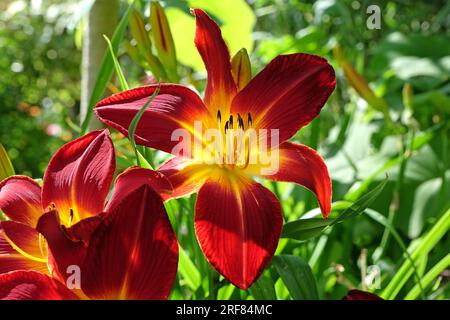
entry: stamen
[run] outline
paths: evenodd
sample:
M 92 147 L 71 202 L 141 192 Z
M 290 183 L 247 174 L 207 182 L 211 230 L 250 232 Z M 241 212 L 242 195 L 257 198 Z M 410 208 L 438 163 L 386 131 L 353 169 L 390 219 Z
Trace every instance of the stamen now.
M 234 116 L 230 115 L 229 122 L 230 129 L 233 129 L 233 117 Z
M 69 226 L 70 226 L 73 220 L 74 213 L 72 208 L 70 208 L 69 219 Z
M 224 129 L 225 133 L 228 131 L 229 126 L 229 122 L 227 121 L 226 121 Z
M 220 125 L 221 122 L 221 117 L 222 119 L 220 110 L 218 110 L 217 113 L 217 119 Z
M 240 129 L 244 130 L 244 124 L 242 118 L 238 118 L 238 125 Z
M 251 127 L 252 125 L 252 118 L 250 113 L 248 113 L 248 126 Z
M 238 124 L 239 128 L 244 129 L 244 125 L 243 120 L 239 113 L 238 114 Z

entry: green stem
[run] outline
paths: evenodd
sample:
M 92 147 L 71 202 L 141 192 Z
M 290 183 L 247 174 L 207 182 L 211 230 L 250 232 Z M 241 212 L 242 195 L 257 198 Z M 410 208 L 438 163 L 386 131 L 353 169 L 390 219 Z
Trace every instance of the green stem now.
M 395 226 L 395 220 L 400 210 L 402 202 L 402 189 L 404 184 L 404 180 L 406 167 L 411 152 L 412 154 L 414 137 L 415 135 L 413 130 L 410 138 L 407 149 L 405 146 L 407 144 L 407 140 L 405 136 L 402 136 L 401 155 L 399 174 L 396 182 L 395 189 L 392 202 L 389 210 L 388 221 L 391 226 Z M 382 254 L 387 250 L 389 243 L 390 231 L 385 228 L 382 238 L 380 246 L 382 249 Z
M 440 203 L 441 207 L 445 207 L 447 204 L 448 198 L 447 200 L 446 194 L 447 196 L 447 186 L 446 171 L 448 168 L 448 147 L 449 149 L 448 142 L 448 129 L 447 129 L 441 131 L 442 157 L 442 186 L 440 192 Z M 448 124 L 447 127 L 448 128 Z
M 421 238 L 419 243 L 412 252 L 411 257 L 414 262 L 427 255 L 440 240 L 448 231 L 450 228 L 450 209 L 448 209 L 426 235 Z M 413 272 L 412 263 L 408 258 L 402 265 L 383 292 L 380 295 L 386 299 L 394 299 L 412 274 Z
M 441 260 L 431 269 L 429 271 L 422 279 L 422 283 L 423 287 L 427 287 L 438 277 L 440 273 L 450 266 L 450 254 L 448 254 Z M 413 300 L 417 298 L 421 291 L 419 286 L 415 285 L 409 292 L 405 297 L 405 300 Z

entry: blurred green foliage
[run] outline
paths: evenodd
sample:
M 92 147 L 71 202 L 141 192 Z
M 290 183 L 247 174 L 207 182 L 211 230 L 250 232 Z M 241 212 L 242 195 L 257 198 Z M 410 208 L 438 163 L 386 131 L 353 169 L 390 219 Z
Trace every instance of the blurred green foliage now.
M 48 2 L 39 8 L 29 7 L 25 1 L 12 1 L 0 14 L 0 132 L 0 140 L 4 145 L 18 173 L 38 177 L 42 175 L 51 156 L 63 142 L 72 139 L 73 135 L 67 129 L 66 118 L 74 116 L 78 111 L 81 54 L 75 47 L 72 31 L 66 27 L 68 6 L 59 5 Z

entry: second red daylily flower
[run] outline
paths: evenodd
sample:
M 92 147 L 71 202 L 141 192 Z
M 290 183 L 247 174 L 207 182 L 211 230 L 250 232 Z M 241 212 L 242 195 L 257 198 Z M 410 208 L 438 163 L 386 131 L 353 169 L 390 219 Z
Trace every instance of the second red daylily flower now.
M 10 221 L 0 222 L 0 273 L 21 269 L 29 269 L 43 271 L 47 271 L 47 253 L 45 241 L 35 229 L 39 219 L 44 212 L 54 209 L 58 210 L 61 222 L 67 228 L 86 218 L 95 216 L 104 211 L 104 205 L 113 177 L 115 166 L 115 158 L 113 145 L 107 130 L 92 132 L 78 139 L 64 145 L 51 159 L 44 175 L 42 189 L 36 181 L 25 176 L 12 176 L 0 182 L 0 208 Z
M 156 181 L 156 186 L 170 186 L 169 182 L 153 171 L 137 168 L 132 168 L 120 176 L 116 183 L 117 189 L 122 191 L 126 188 L 132 192 L 114 199 L 100 219 L 84 219 L 68 229 L 60 225 L 58 212 L 54 210 L 46 213 L 40 217 L 37 228 L 45 237 L 54 260 L 58 275 L 62 275 L 69 271 L 71 276 L 63 279 L 52 277 L 34 270 L 18 270 L 0 275 L 0 299 L 37 300 L 108 299 L 168 299 L 176 275 L 178 260 L 178 244 L 160 196 L 152 187 Z
M 23 176 L 12 176 L 0 182 L 0 208 L 10 220 L 0 222 L 0 274 L 17 270 L 34 270 L 49 274 L 63 281 L 67 278 L 66 268 L 84 256 L 84 246 L 80 246 L 79 252 L 72 250 L 70 255 L 63 254 L 71 243 L 55 231 L 63 230 L 74 240 L 86 242 L 91 231 L 98 226 L 106 212 L 110 211 L 131 192 L 146 184 L 162 193 L 172 192 L 171 183 L 158 172 L 133 167 L 117 177 L 114 190 L 106 206 L 105 202 L 113 178 L 115 167 L 114 149 L 108 130 L 101 130 L 92 132 L 63 146 L 52 158 L 45 172 L 42 189 L 33 179 Z M 58 212 L 56 222 L 43 219 L 43 214 L 48 211 Z M 133 222 L 138 226 L 140 221 Z
M 137 143 L 177 155 L 158 170 L 168 177 L 175 191 L 165 199 L 179 197 L 198 192 L 198 196 L 195 208 L 195 231 L 201 247 L 208 261 L 223 275 L 238 287 L 246 289 L 254 282 L 266 267 L 274 253 L 281 233 L 283 221 L 279 201 L 273 193 L 251 178 L 256 176 L 273 180 L 293 182 L 304 186 L 315 193 L 324 217 L 329 216 L 331 205 L 331 182 L 325 162 L 315 151 L 306 146 L 288 141 L 296 132 L 317 116 L 335 87 L 335 77 L 333 69 L 324 58 L 306 54 L 291 54 L 277 57 L 247 84 L 243 84 L 239 75 L 232 72 L 229 53 L 218 26 L 201 10 L 196 9 L 192 11 L 196 18 L 196 30 L 195 43 L 207 69 L 208 77 L 204 101 L 195 93 L 184 86 L 172 84 L 161 84 L 159 93 L 145 111 L 136 131 L 135 138 Z M 189 133 L 192 143 L 205 144 L 205 139 L 195 134 L 195 121 L 199 122 L 207 129 L 218 129 L 224 140 L 228 139 L 233 126 L 245 132 L 254 129 L 278 130 L 279 143 L 272 145 L 271 152 L 279 151 L 279 169 L 275 172 L 267 173 L 262 163 L 251 163 L 247 160 L 242 163 L 231 161 L 219 164 L 204 161 L 205 153 L 180 156 L 178 146 L 179 141 L 171 138 L 174 131 L 181 129 Z M 97 104 L 95 111 L 99 119 L 126 135 L 132 119 L 159 86 L 149 86 L 126 91 L 112 96 Z M 258 151 L 249 148 L 245 153 L 246 159 Z M 231 152 L 224 150 L 227 160 Z M 271 135 L 267 140 L 273 140 Z

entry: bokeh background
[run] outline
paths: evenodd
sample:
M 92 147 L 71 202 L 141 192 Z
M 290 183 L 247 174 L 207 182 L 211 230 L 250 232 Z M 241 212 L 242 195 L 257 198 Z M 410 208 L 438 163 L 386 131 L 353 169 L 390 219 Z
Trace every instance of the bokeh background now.
M 450 206 L 449 134 L 450 105 L 450 2 L 446 1 L 278 0 L 181 1 L 181 0 L 160 1 L 167 15 L 177 51 L 178 67 L 175 79 L 202 92 L 205 84 L 204 68 L 193 44 L 194 18 L 189 15 L 189 7 L 202 7 L 220 24 L 232 55 L 244 46 L 249 51 L 254 75 L 278 54 L 304 52 L 325 56 L 337 71 L 337 89 L 318 118 L 296 135 L 295 140 L 319 150 L 326 160 L 333 182 L 335 208 L 356 200 L 388 176 L 386 186 L 370 207 L 372 214 L 364 214 L 306 239 L 282 239 L 277 252 L 301 257 L 308 264 L 316 283 L 318 297 L 336 299 L 343 296 L 349 288 L 369 289 L 388 298 L 417 298 L 438 299 L 449 298 L 449 248 L 448 221 L 439 220 Z M 83 66 L 83 48 L 86 44 L 86 24 L 94 22 L 111 26 L 103 32 L 110 36 L 129 5 L 128 1 L 111 0 L 109 5 L 90 16 L 96 1 L 28 0 L 0 0 L 0 140 L 18 173 L 41 178 L 51 155 L 63 144 L 78 136 L 83 104 L 82 78 L 94 73 Z M 175 224 L 183 251 L 182 255 L 189 268 L 180 275 L 172 298 L 206 298 L 212 294 L 206 275 L 210 273 L 193 236 L 191 212 L 195 197 L 167 204 L 172 214 L 179 218 Z M 132 28 L 128 28 L 118 49 L 118 58 L 131 87 L 155 82 L 155 74 Z M 281 198 L 286 222 L 317 215 L 317 204 L 312 194 L 303 188 L 281 183 L 265 183 Z M 257 297 L 295 298 L 308 297 L 295 295 L 280 279 L 276 265 L 266 271 L 258 285 L 267 290 L 243 292 L 221 280 L 216 288 L 214 297 L 251 299 Z M 405 249 L 423 246 L 424 237 L 429 243 L 429 248 L 418 253 L 415 270 L 403 281 L 395 278 L 406 258 Z M 126 140 L 115 133 L 119 167 L 123 169 L 132 163 L 132 150 Z M 367 7 L 377 5 L 380 9 L 380 29 L 369 29 Z M 142 0 L 135 5 L 148 30 L 149 2 Z M 440 238 L 432 242 L 426 234 L 439 222 L 447 226 Z M 106 45 L 101 32 L 88 36 L 100 49 L 102 58 Z M 147 151 L 148 161 L 156 167 L 166 158 L 163 154 Z M 115 75 L 107 85 L 104 96 L 121 90 Z M 422 291 L 418 285 L 418 278 L 422 279 Z M 153 46 L 153 55 L 158 56 Z

